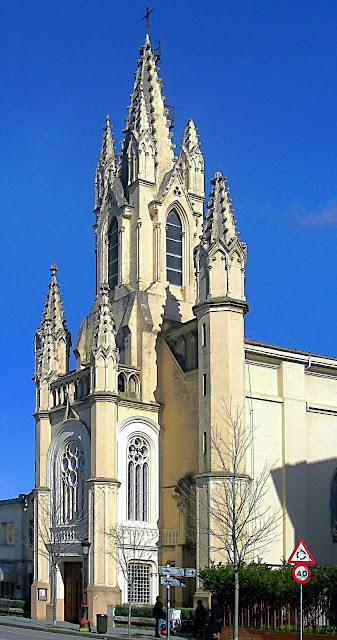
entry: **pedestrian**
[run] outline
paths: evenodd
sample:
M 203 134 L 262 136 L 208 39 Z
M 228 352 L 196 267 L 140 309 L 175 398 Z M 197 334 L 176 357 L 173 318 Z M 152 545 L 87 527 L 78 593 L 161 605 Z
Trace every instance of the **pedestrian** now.
M 193 638 L 203 638 L 204 631 L 206 622 L 206 610 L 201 599 L 197 600 L 197 605 L 195 610 L 195 614 L 193 628 Z
M 223 607 L 214 595 L 211 602 L 211 609 L 207 636 L 208 640 L 220 640 L 220 635 L 223 627 L 224 611 Z
M 157 596 L 156 598 L 156 602 L 153 608 L 153 616 L 155 619 L 155 637 L 159 638 L 160 634 L 161 620 L 165 618 L 164 617 L 162 601 L 161 596 Z

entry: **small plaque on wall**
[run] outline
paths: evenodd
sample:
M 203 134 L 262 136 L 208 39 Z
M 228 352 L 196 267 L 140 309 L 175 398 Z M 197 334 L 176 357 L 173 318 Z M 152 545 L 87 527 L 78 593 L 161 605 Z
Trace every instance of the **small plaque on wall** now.
M 47 589 L 41 588 L 39 588 L 38 591 L 38 600 L 46 601 L 47 599 Z

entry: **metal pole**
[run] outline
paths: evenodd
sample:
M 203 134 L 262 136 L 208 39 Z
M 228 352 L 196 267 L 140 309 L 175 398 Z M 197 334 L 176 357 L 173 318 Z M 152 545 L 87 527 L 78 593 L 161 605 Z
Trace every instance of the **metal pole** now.
M 170 617 L 171 619 L 170 612 L 170 585 L 167 585 L 167 603 L 166 622 L 166 634 L 167 640 L 170 640 Z
M 303 586 L 304 585 L 300 584 L 300 640 L 303 640 Z

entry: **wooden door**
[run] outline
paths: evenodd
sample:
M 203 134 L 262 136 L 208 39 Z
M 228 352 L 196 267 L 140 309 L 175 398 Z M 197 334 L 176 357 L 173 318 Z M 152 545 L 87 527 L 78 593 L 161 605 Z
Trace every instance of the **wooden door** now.
M 64 620 L 75 623 L 79 622 L 81 615 L 82 578 L 82 564 L 79 562 L 65 562 L 64 569 L 65 592 L 64 605 Z

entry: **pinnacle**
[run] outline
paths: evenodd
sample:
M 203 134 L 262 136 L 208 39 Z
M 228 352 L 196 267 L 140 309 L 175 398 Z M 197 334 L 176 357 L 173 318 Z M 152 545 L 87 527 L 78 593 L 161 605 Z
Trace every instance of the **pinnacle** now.
M 98 305 L 97 317 L 93 337 L 93 349 L 97 351 L 100 347 L 107 351 L 109 349 L 116 350 L 115 335 L 115 325 L 113 317 L 111 305 L 109 299 L 109 284 L 105 282 L 101 284 Z
M 98 165 L 107 168 L 112 169 L 116 172 L 115 147 L 111 124 L 109 115 L 107 115 L 105 121 L 105 126 L 103 129 L 104 133 L 102 138 L 102 143 Z
M 191 153 L 193 151 L 197 148 L 200 149 L 199 137 L 197 133 L 197 129 L 192 119 L 189 119 L 185 128 L 184 133 L 183 142 L 183 146 L 187 152 Z
M 59 283 L 58 285 L 56 274 L 59 269 L 55 263 L 50 266 L 51 276 L 51 282 L 50 282 L 46 299 L 43 312 L 43 316 L 41 322 L 41 329 L 43 329 L 45 323 L 51 323 L 51 329 L 56 332 L 60 329 L 67 331 L 66 323 L 61 296 Z
M 231 206 L 232 202 L 229 196 L 230 191 L 227 186 L 227 178 L 223 176 L 218 169 L 211 183 L 213 187 L 208 204 L 208 208 L 204 225 L 203 237 L 207 242 L 209 246 L 220 240 L 227 245 L 233 238 L 238 236 L 236 225 L 234 218 L 234 211 Z
M 71 344 L 71 337 L 66 325 L 65 315 L 61 298 L 60 287 L 58 283 L 56 274 L 58 270 L 57 264 L 53 263 L 50 268 L 51 274 L 51 280 L 49 285 L 40 325 L 36 332 L 35 345 L 36 356 L 35 375 L 55 373 L 62 374 L 69 370 L 69 351 Z
M 122 163 L 128 164 L 125 156 L 128 152 L 130 139 L 134 139 L 136 143 L 135 150 L 139 153 L 137 145 L 144 134 L 147 134 L 148 142 L 152 146 L 152 150 L 160 160 L 156 172 L 156 181 L 160 183 L 163 177 L 173 167 L 173 152 L 170 134 L 170 123 L 168 111 L 165 107 L 165 102 L 161 91 L 162 85 L 161 80 L 158 76 L 157 57 L 152 50 L 149 34 L 146 33 L 144 44 L 140 50 L 140 58 L 137 63 L 138 64 L 133 91 L 131 95 L 131 102 L 122 144 Z

